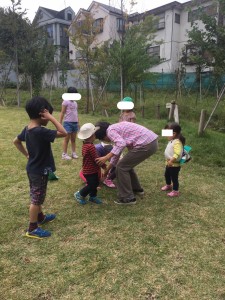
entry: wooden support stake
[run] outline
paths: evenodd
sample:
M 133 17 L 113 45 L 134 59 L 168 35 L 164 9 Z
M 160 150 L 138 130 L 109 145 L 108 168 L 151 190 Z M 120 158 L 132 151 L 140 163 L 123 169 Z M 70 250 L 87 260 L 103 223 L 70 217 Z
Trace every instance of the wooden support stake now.
M 205 122 L 206 114 L 206 110 L 204 109 L 202 109 L 201 112 L 199 126 L 198 131 L 198 135 L 202 135 L 204 131 Z

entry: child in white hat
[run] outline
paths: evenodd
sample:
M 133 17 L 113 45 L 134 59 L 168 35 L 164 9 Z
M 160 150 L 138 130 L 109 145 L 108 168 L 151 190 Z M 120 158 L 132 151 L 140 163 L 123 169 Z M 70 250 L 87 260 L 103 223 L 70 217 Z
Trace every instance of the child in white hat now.
M 93 143 L 95 139 L 95 133 L 99 128 L 94 126 L 92 123 L 85 123 L 80 129 L 78 133 L 78 138 L 83 140 L 82 153 L 83 158 L 82 171 L 87 183 L 87 185 L 83 187 L 80 191 L 77 191 L 74 195 L 75 199 L 82 205 L 87 204 L 85 197 L 89 194 L 89 201 L 97 204 L 101 204 L 102 202 L 97 196 L 97 188 L 99 185 L 99 173 L 102 171 L 98 164 L 97 166 L 96 159 L 98 156 L 96 149 Z M 106 168 L 106 165 L 103 165 L 102 168 Z

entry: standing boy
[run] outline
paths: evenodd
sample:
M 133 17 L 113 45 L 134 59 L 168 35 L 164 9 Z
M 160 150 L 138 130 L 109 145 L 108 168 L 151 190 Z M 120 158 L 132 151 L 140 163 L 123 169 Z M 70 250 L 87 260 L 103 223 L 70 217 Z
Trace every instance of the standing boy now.
M 25 236 L 40 239 L 51 236 L 50 232 L 39 227 L 40 225 L 54 220 L 56 216 L 55 214 L 48 214 L 44 215 L 42 211 L 42 205 L 45 199 L 47 188 L 48 176 L 49 172 L 53 172 L 56 170 L 53 156 L 51 148 L 51 143 L 58 137 L 63 137 L 67 136 L 67 132 L 59 122 L 52 116 L 53 108 L 45 98 L 41 97 L 34 97 L 26 103 L 26 111 L 30 118 L 30 122 L 14 140 L 14 143 L 17 148 L 28 160 L 26 168 L 30 186 L 30 190 L 31 202 L 29 210 L 29 217 L 30 221 L 28 229 Z M 45 128 L 49 121 L 55 126 L 56 130 L 52 130 Z M 26 149 L 24 146 L 22 142 L 26 142 Z

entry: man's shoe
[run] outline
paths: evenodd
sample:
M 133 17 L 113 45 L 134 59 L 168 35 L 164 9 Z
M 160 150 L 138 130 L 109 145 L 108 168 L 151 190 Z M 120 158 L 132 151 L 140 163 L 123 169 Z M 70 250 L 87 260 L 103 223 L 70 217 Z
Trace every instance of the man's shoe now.
M 51 236 L 51 233 L 50 232 L 39 227 L 36 228 L 36 229 L 30 232 L 28 230 L 25 235 L 25 236 L 31 238 L 41 239 L 46 238 Z
M 87 204 L 87 202 L 84 197 L 81 196 L 79 191 L 78 190 L 75 194 L 74 192 L 74 196 L 78 203 L 83 205 Z
M 42 222 L 38 222 L 38 225 L 42 225 L 53 221 L 56 217 L 56 215 L 54 214 L 46 214 L 44 220 Z
M 100 200 L 97 196 L 94 197 L 89 197 L 89 201 L 96 204 L 102 204 L 101 198 Z
M 120 205 L 129 205 L 136 204 L 136 198 L 134 198 L 129 200 L 125 199 L 119 199 L 113 202 Z
M 175 190 L 171 191 L 170 193 L 167 193 L 167 196 L 172 197 L 178 197 L 180 193 L 178 192 L 180 191 L 173 191 Z
M 134 194 L 135 194 L 141 197 L 142 198 L 143 197 L 145 193 L 143 189 L 141 188 L 142 189 L 133 190 Z
M 162 191 L 171 191 L 172 189 L 172 185 L 166 185 L 162 187 L 161 190 Z

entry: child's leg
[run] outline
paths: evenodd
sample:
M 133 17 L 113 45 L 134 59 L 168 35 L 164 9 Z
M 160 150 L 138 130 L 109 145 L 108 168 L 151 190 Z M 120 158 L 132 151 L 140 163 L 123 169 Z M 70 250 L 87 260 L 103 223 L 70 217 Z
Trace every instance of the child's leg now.
M 97 173 L 93 174 L 84 176 L 86 177 L 86 178 L 89 189 L 89 193 L 90 197 L 96 197 L 97 195 L 97 188 L 99 185 L 99 174 Z
M 171 174 L 170 169 L 172 168 L 167 166 L 165 169 L 165 174 L 164 172 L 165 180 L 167 185 L 171 185 Z
M 42 205 L 45 199 L 46 195 L 48 179 L 48 175 L 41 176 L 41 175 L 32 174 L 28 174 L 29 181 L 30 185 L 30 190 L 31 202 L 30 206 L 29 213 L 30 222 L 28 232 L 32 231 L 38 227 L 38 222 L 42 222 L 44 220 L 45 216 L 42 211 Z
M 67 154 L 68 145 L 71 135 L 69 132 L 68 134 L 63 140 L 63 154 Z
M 180 167 L 171 167 L 170 170 L 171 168 L 170 174 L 171 172 L 171 177 L 173 184 L 173 189 L 174 191 L 178 191 L 179 189 L 179 184 L 178 177 L 179 175 Z
M 40 211 L 40 207 L 39 205 L 35 205 L 31 203 L 30 205 L 29 212 L 29 218 L 30 220 L 29 227 L 28 231 L 30 232 L 34 230 L 38 227 L 38 215 Z
M 75 153 L 76 147 L 76 142 L 75 144 L 76 140 L 77 132 L 71 132 L 70 141 L 71 139 L 71 145 L 72 153 Z

